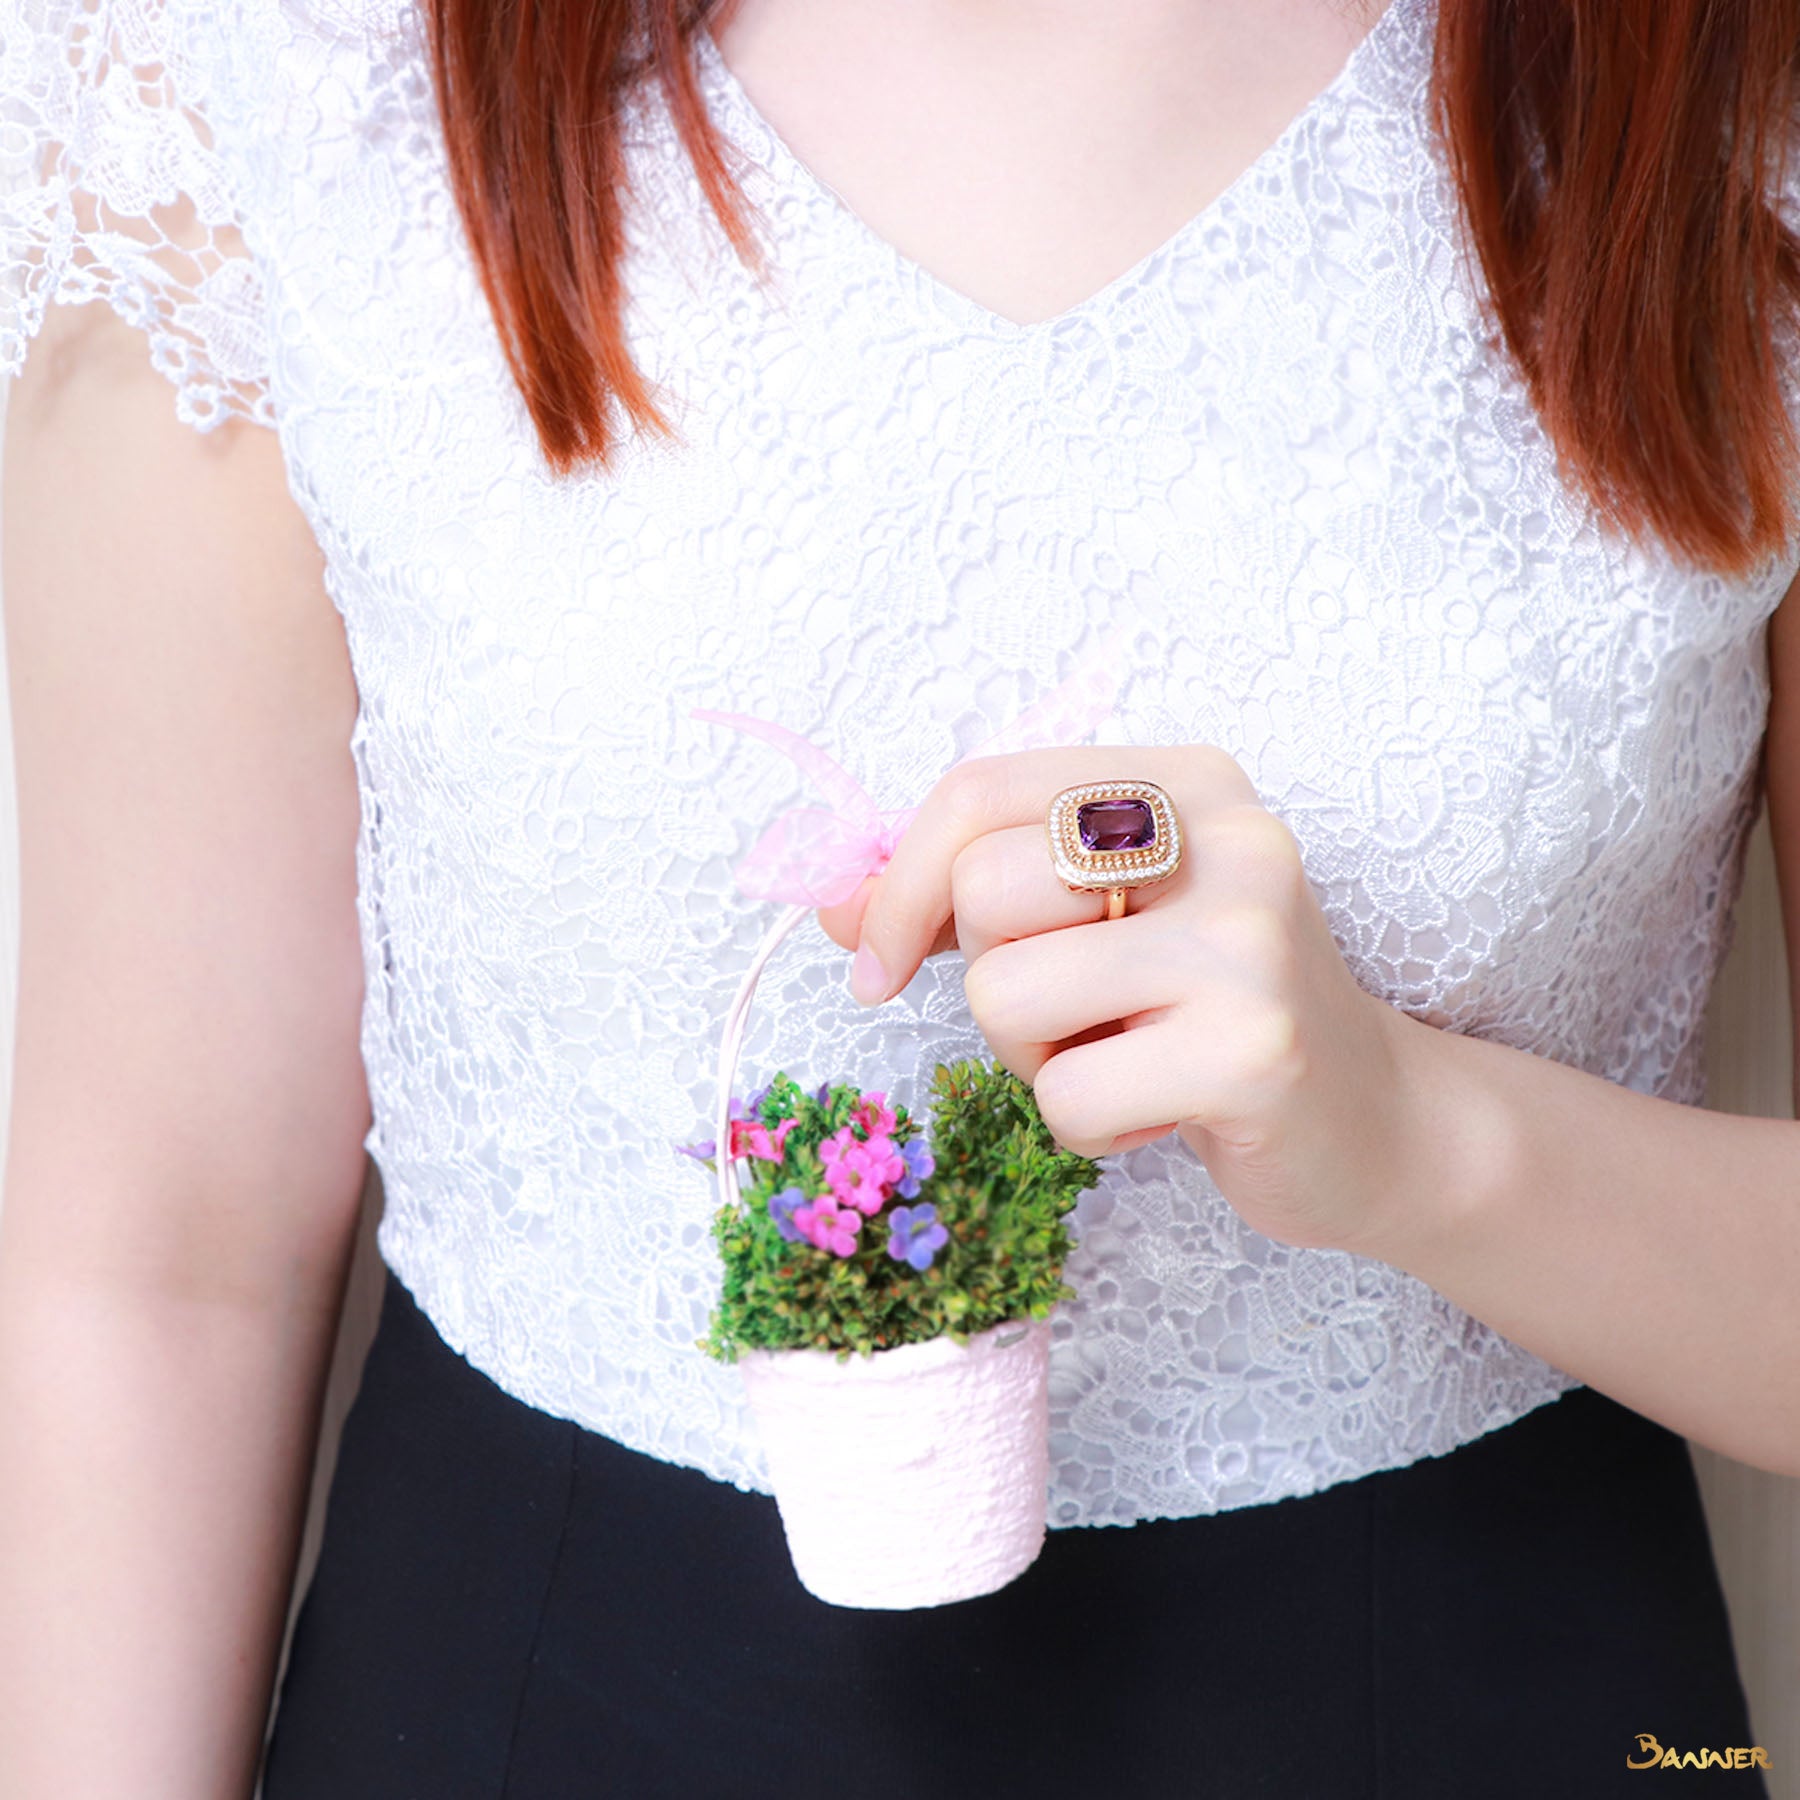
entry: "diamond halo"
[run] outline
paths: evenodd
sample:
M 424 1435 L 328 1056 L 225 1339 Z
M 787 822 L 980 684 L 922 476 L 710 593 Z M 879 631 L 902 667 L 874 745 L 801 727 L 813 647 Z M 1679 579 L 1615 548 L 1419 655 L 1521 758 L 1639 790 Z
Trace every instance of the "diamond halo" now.
M 1051 800 L 1045 822 L 1055 874 L 1074 892 L 1113 891 L 1139 887 L 1167 878 L 1178 867 L 1182 852 L 1180 825 L 1172 799 L 1160 785 L 1140 779 L 1084 783 L 1063 790 Z

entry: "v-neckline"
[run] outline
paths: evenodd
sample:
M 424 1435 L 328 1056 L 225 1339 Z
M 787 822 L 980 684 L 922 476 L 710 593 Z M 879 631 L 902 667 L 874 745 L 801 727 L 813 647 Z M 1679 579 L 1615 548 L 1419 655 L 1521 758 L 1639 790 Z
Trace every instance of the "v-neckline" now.
M 1256 182 L 1290 157 L 1299 139 L 1314 128 L 1385 55 L 1388 41 L 1415 0 L 1387 0 L 1380 14 L 1348 53 L 1335 75 L 1294 115 L 1280 133 L 1211 200 L 1133 264 L 1082 299 L 1044 318 L 1020 322 L 996 311 L 931 272 L 880 234 L 793 150 L 757 106 L 727 64 L 704 21 L 693 34 L 704 93 L 723 102 L 725 113 L 766 143 L 765 169 L 777 184 L 820 205 L 856 243 L 887 261 L 905 285 L 929 295 L 934 307 L 991 336 L 1021 341 L 1049 334 L 1107 308 L 1166 259 L 1178 254 L 1242 201 Z

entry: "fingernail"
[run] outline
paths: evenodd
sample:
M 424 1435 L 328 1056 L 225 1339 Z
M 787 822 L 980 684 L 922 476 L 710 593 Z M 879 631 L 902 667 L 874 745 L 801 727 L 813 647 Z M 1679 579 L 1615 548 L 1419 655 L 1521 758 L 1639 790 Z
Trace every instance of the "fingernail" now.
M 860 945 L 851 969 L 850 986 L 853 997 L 862 1005 L 875 1005 L 886 998 L 889 981 L 879 960 L 867 945 Z

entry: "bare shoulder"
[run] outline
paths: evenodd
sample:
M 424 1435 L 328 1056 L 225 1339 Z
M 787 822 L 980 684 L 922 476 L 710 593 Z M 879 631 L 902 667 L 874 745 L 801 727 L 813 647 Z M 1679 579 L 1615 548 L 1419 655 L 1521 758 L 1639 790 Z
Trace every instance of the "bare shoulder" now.
M 337 1241 L 360 1196 L 368 1100 L 358 1041 L 362 980 L 354 871 L 360 800 L 349 743 L 358 702 L 343 624 L 325 589 L 322 556 L 289 486 L 276 434 L 238 419 L 202 434 L 176 417 L 174 386 L 150 365 L 145 338 L 98 302 L 52 310 L 7 398 L 0 544 L 18 805 L 20 951 L 14 1106 L 5 1191 L 8 1235 L 53 1221 L 59 1251 L 185 1284 L 202 1265 L 239 1284 L 293 1273 L 296 1248 Z

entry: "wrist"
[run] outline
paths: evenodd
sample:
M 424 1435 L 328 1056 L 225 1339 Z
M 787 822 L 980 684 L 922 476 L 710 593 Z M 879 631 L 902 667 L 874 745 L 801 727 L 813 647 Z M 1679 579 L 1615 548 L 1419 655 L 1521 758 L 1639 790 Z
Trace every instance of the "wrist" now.
M 1510 1189 L 1523 1137 L 1509 1099 L 1503 1064 L 1519 1053 L 1504 1046 L 1436 1027 L 1379 1001 L 1388 1017 L 1391 1114 L 1389 1172 L 1348 1249 L 1425 1277 L 1447 1254 L 1473 1241 L 1486 1218 Z

